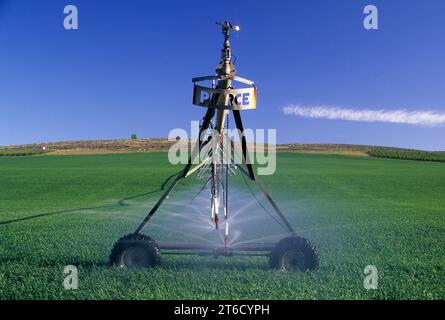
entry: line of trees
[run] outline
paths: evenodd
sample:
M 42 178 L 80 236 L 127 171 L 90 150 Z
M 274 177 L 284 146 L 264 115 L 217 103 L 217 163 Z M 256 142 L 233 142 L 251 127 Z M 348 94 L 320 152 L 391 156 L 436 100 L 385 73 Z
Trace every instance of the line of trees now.
M 445 162 L 445 152 L 431 152 L 427 151 L 405 150 L 396 150 L 376 149 L 368 150 L 368 154 L 373 157 L 385 158 L 398 159 L 409 160 L 432 161 L 441 162 Z
M 29 156 L 34 155 L 43 154 L 48 152 L 48 150 L 36 149 L 3 149 L 5 150 L 0 150 L 0 156 Z

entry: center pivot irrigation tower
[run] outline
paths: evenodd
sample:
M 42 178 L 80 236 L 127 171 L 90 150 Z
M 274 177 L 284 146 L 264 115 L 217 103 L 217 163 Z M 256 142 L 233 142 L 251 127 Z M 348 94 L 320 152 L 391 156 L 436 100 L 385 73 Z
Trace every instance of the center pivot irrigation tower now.
M 186 166 L 176 177 L 147 215 L 135 232 L 121 238 L 115 243 L 110 256 L 111 263 L 116 266 L 130 268 L 139 268 L 160 265 L 161 252 L 171 254 L 193 254 L 223 256 L 242 255 L 262 255 L 269 256 L 271 267 L 278 268 L 284 271 L 303 271 L 317 268 L 319 264 L 318 252 L 309 241 L 296 235 L 293 228 L 255 173 L 249 158 L 240 110 L 256 109 L 256 88 L 254 82 L 237 76 L 231 53 L 230 40 L 230 31 L 239 31 L 239 26 L 232 25 L 228 20 L 223 23 L 216 23 L 221 27 L 224 38 L 221 60 L 217 66 L 216 75 L 193 78 L 194 85 L 193 104 L 206 107 L 207 110 L 200 126 L 199 136 Z M 196 172 L 198 176 L 207 178 L 201 191 L 211 184 L 211 216 L 216 229 L 220 224 L 220 215 L 224 215 L 224 243 L 220 245 L 213 245 L 205 243 L 190 243 L 156 242 L 151 238 L 141 233 L 142 230 L 178 183 Z M 229 241 L 228 184 L 228 176 L 234 174 L 237 169 L 255 183 L 263 193 L 288 231 L 289 235 L 277 243 L 243 243 L 230 245 Z M 241 142 L 241 165 L 236 165 L 234 156 L 237 152 L 234 142 L 227 137 L 228 119 L 231 110 Z M 212 81 L 211 88 L 195 84 L 202 81 Z M 235 81 L 248 86 L 247 88 L 234 89 L 233 85 Z M 196 161 L 204 153 L 203 161 Z

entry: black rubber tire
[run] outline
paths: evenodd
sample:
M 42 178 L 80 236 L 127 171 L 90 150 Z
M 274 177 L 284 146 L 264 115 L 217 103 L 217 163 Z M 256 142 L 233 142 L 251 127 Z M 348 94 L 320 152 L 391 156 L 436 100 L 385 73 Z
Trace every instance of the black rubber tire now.
M 269 259 L 270 267 L 284 271 L 299 271 L 304 272 L 308 270 L 318 269 L 320 260 L 318 251 L 307 239 L 296 236 L 290 236 L 279 241 L 271 252 Z
M 161 256 L 158 244 L 150 237 L 143 234 L 128 234 L 117 241 L 114 245 L 110 255 L 110 264 L 117 267 L 124 268 L 131 268 L 135 269 L 147 267 L 152 267 L 159 266 L 161 262 Z M 128 260 L 130 259 L 134 262 L 133 266 Z M 127 257 L 130 253 L 134 255 L 129 258 Z M 139 261 L 133 261 L 137 259 Z

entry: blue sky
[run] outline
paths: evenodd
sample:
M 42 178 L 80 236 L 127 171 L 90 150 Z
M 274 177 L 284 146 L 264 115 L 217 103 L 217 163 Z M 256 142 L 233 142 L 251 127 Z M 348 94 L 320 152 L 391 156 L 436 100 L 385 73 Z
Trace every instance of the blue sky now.
M 222 36 L 215 24 L 216 20 L 230 19 L 241 26 L 241 31 L 232 37 L 232 46 L 239 75 L 254 80 L 259 87 L 257 110 L 243 112 L 245 126 L 252 128 L 276 128 L 278 143 L 347 143 L 398 146 L 434 150 L 445 150 L 445 125 L 425 126 L 409 124 L 336 120 L 288 115 L 282 109 L 289 105 L 315 106 L 336 106 L 356 110 L 393 110 L 445 112 L 445 2 L 440 0 L 419 1 L 405 0 L 377 1 L 344 0 L 330 1 L 228 1 L 223 9 L 220 1 L 173 1 L 99 0 L 65 1 L 0 0 L 0 145 L 66 140 L 128 138 L 132 132 L 141 137 L 166 137 L 172 128 L 189 128 L 191 120 L 200 120 L 205 110 L 192 104 L 192 77 L 212 74 L 219 59 Z M 75 4 L 79 11 L 79 30 L 68 31 L 63 28 L 63 7 L 68 4 Z M 363 9 L 367 4 L 375 4 L 379 10 L 379 30 L 364 30 L 362 23 L 364 18 Z

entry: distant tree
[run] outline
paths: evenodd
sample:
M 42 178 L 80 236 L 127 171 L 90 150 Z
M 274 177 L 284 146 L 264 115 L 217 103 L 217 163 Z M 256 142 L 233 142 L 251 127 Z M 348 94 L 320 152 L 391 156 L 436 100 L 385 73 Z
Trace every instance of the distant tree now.
M 132 135 L 131 133 L 131 138 L 132 140 L 136 140 L 137 138 L 137 136 L 134 132 Z

